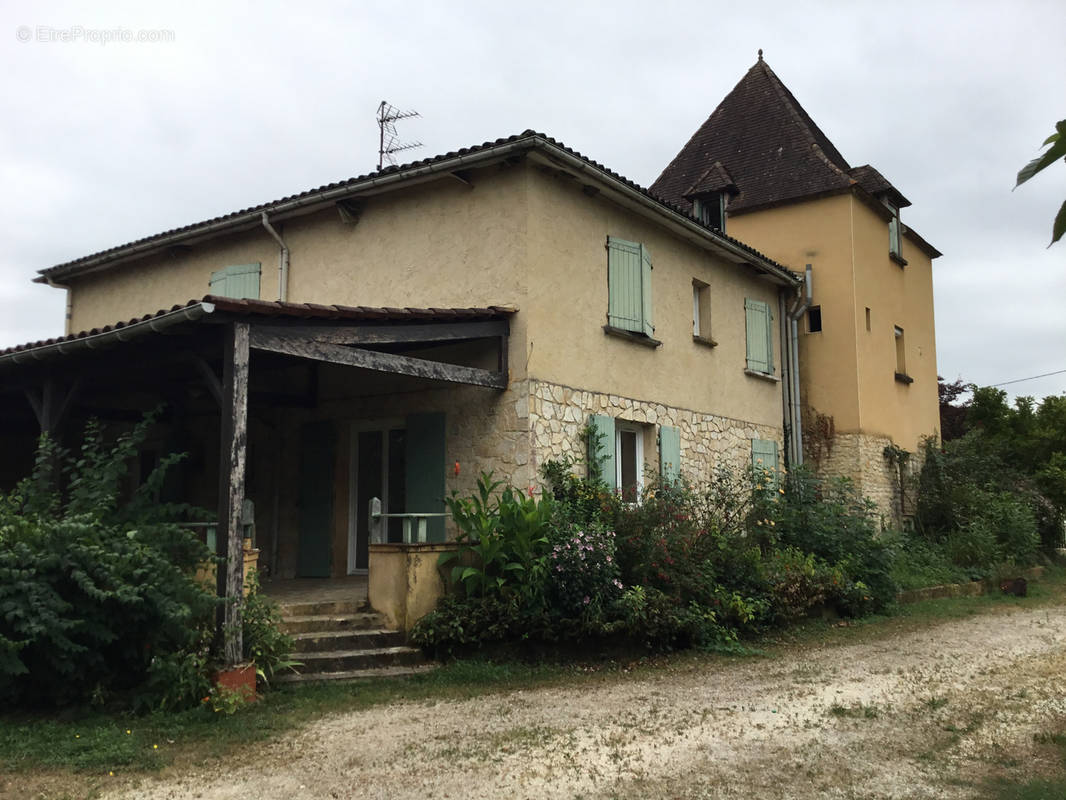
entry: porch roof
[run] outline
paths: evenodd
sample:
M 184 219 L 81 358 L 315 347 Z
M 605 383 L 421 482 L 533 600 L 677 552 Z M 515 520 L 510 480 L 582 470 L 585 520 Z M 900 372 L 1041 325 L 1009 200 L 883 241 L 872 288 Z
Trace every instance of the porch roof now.
M 194 300 L 136 318 L 55 338 L 22 344 L 0 350 L 0 369 L 10 368 L 16 365 L 51 359 L 83 351 L 100 349 L 138 338 L 204 322 L 219 322 L 239 320 L 287 323 L 303 321 L 325 323 L 332 321 L 356 324 L 395 326 L 399 325 L 496 321 L 506 320 L 518 310 L 508 306 L 457 308 L 410 308 L 327 305 L 227 298 L 208 294 L 200 300 Z

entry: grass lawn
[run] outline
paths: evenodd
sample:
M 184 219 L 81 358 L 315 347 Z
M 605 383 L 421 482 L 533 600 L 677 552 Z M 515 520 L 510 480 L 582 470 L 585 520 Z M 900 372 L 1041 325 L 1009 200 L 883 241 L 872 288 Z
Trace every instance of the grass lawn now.
M 978 597 L 937 599 L 900 607 L 894 615 L 846 621 L 816 620 L 748 642 L 746 651 L 733 654 L 689 652 L 619 661 L 554 664 L 497 663 L 476 661 L 457 661 L 430 673 L 407 678 L 299 686 L 287 685 L 267 693 L 259 702 L 232 715 L 213 712 L 207 706 L 180 713 L 133 716 L 88 710 L 0 716 L 0 797 L 90 797 L 116 779 L 228 757 L 250 743 L 277 737 L 325 714 L 355 711 L 380 704 L 406 701 L 463 699 L 512 690 L 617 680 L 654 671 L 687 671 L 740 658 L 773 658 L 804 648 L 877 640 L 955 618 L 1066 603 L 1066 571 L 1049 569 L 1043 580 L 1030 584 L 1030 596 L 1024 599 L 995 594 Z M 989 796 L 1006 800 L 1066 796 L 1066 768 L 1063 777 L 1017 785 L 999 783 L 988 786 Z M 1060 752 L 1066 764 L 1066 731 L 1046 731 L 1037 744 Z

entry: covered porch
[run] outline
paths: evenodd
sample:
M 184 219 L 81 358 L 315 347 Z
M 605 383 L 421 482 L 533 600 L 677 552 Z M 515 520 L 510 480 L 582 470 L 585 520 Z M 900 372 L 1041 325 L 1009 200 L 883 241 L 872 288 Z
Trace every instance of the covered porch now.
M 227 567 L 218 576 L 219 595 L 237 599 L 243 582 L 242 552 L 249 546 L 258 551 L 256 564 L 264 591 L 282 601 L 303 597 L 367 601 L 372 544 L 416 540 L 445 541 L 444 499 L 447 489 L 473 485 L 485 441 L 501 436 L 518 447 L 527 436 L 513 414 L 507 362 L 510 308 L 394 309 L 321 306 L 210 297 L 105 328 L 0 352 L 3 456 L 0 481 L 6 488 L 32 468 L 34 444 L 40 432 L 71 443 L 91 416 L 116 431 L 127 429 L 151 409 L 162 408 L 132 471 L 131 484 L 143 480 L 160 459 L 175 451 L 189 454 L 169 475 L 160 497 L 215 510 L 214 542 Z M 239 602 L 226 603 L 227 658 L 239 661 L 240 643 L 230 633 L 239 617 Z

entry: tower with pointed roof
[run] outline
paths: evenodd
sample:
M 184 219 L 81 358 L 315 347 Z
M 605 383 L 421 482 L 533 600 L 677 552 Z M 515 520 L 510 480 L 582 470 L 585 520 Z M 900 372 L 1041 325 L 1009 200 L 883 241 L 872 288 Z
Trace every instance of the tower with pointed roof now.
M 852 167 L 761 56 L 653 182 L 651 192 L 800 272 L 810 265 L 811 293 L 809 307 L 794 306 L 795 325 L 784 325 L 798 341 L 801 380 L 798 394 L 804 459 L 824 474 L 850 477 L 878 505 L 886 524 L 902 524 L 909 512 L 906 487 L 901 488 L 897 449 L 920 453 L 922 437 L 937 435 L 939 423 L 931 261 L 941 254 L 900 219 L 900 211 L 911 203 L 872 165 Z

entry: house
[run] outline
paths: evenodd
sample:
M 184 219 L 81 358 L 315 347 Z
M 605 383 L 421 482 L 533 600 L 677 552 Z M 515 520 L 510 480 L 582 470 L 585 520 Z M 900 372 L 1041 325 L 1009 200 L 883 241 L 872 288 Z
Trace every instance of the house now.
M 38 280 L 67 290 L 68 335 L 0 351 L 4 414 L 22 434 L 23 461 L 38 430 L 72 430 L 88 414 L 121 422 L 165 401 L 154 449 L 190 451 L 171 489 L 181 499 L 220 510 L 220 552 L 235 554 L 243 499 L 253 498 L 260 567 L 277 577 L 336 576 L 371 571 L 375 529 L 390 543 L 405 538 L 403 518 L 371 516 L 375 499 L 384 514 L 414 515 L 428 542 L 444 540 L 443 497 L 453 490 L 468 493 L 482 470 L 522 487 L 536 484 L 546 460 L 583 457 L 583 431 L 590 425 L 604 445 L 607 481 L 626 494 L 640 490 L 647 472 L 707 480 L 718 463 L 775 465 L 786 447 L 784 387 L 794 385 L 795 359 L 784 322 L 803 287 L 802 277 L 758 251 L 541 133 L 527 133 L 330 185 L 160 234 L 42 270 Z
M 937 435 L 939 418 L 931 261 L 942 254 L 902 221 L 902 210 L 911 203 L 871 165 L 851 166 L 763 59 L 761 50 L 757 61 L 682 148 L 650 188 L 654 194 L 797 270 L 809 265 L 811 299 L 803 317 L 791 324 L 800 362 L 798 398 L 802 427 L 792 439 L 802 442 L 806 457 L 824 474 L 850 477 L 879 507 L 885 520 L 899 521 L 910 509 L 902 492 L 897 460 L 886 456 L 886 447 L 919 453 L 922 437 Z

